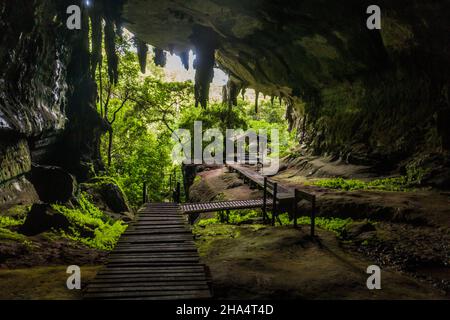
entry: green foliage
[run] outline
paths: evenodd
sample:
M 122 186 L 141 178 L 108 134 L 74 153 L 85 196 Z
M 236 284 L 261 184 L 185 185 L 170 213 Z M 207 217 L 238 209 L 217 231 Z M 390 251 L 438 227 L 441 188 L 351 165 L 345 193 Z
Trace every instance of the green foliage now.
M 339 178 L 335 178 L 333 179 L 324 179 L 317 181 L 316 180 L 313 184 L 320 187 L 350 191 L 353 190 L 361 190 L 366 189 L 368 185 L 366 182 L 359 180 L 347 179 Z
M 340 218 L 316 217 L 315 222 L 316 226 L 322 229 L 334 232 L 339 236 L 342 236 L 347 225 L 354 221 L 350 218 L 344 219 Z M 254 210 L 232 210 L 229 216 L 229 220 L 228 224 L 235 225 L 239 225 L 261 216 L 261 212 Z M 225 214 L 219 212 L 215 218 L 205 219 L 200 220 L 196 225 L 203 228 L 214 225 L 226 223 L 226 218 Z M 283 226 L 290 226 L 294 224 L 293 220 L 290 220 L 288 213 L 284 213 L 278 216 Z M 310 225 L 311 221 L 309 216 L 302 216 L 297 219 L 298 225 Z M 259 225 L 255 225 L 257 229 L 262 227 Z M 269 212 L 269 220 L 271 216 Z M 278 227 L 278 219 L 276 224 Z
M 339 178 L 329 179 L 324 179 L 313 182 L 314 185 L 327 188 L 350 191 L 355 190 L 370 190 L 393 191 L 411 191 L 415 186 L 420 185 L 422 179 L 426 172 L 424 170 L 416 169 L 412 170 L 408 170 L 407 175 L 398 177 L 378 179 L 368 182 L 357 180 Z
M 3 227 L 0 227 L 0 240 L 7 240 L 18 241 L 23 242 L 23 243 L 27 241 L 27 237 L 23 235 Z
M 316 181 L 313 184 L 320 187 L 349 191 L 358 190 L 369 190 L 392 191 L 411 191 L 413 187 L 417 185 L 418 181 L 407 176 L 401 176 L 399 177 L 378 179 L 366 182 L 360 180 L 346 179 L 341 178 L 327 179 Z
M 102 67 L 101 78 L 99 73 L 97 80 L 101 93 L 102 98 L 98 105 L 99 114 L 111 125 L 111 130 L 102 138 L 101 151 L 104 163 L 110 163 L 105 172 L 98 174 L 104 179 L 113 178 L 123 190 L 131 206 L 135 208 L 141 205 L 143 181 L 147 183 L 149 201 L 164 201 L 164 189 L 167 183 L 167 174 L 172 168 L 170 157 L 173 142 L 171 138 L 172 132 L 175 128 L 175 121 L 179 116 L 180 112 L 192 104 L 193 83 L 172 83 L 164 82 L 162 69 L 157 67 L 149 60 L 147 64 L 147 71 L 146 75 L 141 75 L 138 57 L 127 40 L 119 44 L 120 63 L 119 68 L 119 81 L 115 86 L 108 82 L 106 65 Z
M 97 173 L 100 177 L 113 177 L 126 195 L 130 205 L 135 208 L 141 204 L 143 182 L 147 182 L 148 190 L 147 194 L 150 201 L 164 201 L 168 196 L 166 188 L 169 174 L 175 167 L 170 158 L 173 145 L 172 134 L 177 128 L 190 130 L 192 136 L 194 121 L 202 121 L 204 130 L 218 128 L 224 133 L 226 129 L 266 129 L 270 135 L 270 129 L 279 129 L 281 142 L 280 149 L 281 156 L 287 152 L 295 141 L 295 132 L 289 132 L 284 116 L 284 108 L 277 102 L 273 105 L 267 100 L 261 99 L 258 114 L 254 112 L 253 103 L 239 99 L 238 106 L 229 107 L 219 103 L 212 103 L 205 109 L 194 107 L 193 86 L 192 82 L 164 82 L 162 69 L 156 66 L 151 60 L 147 60 L 147 71 L 145 75 L 141 75 L 139 60 L 130 40 L 125 37 L 117 40 L 117 49 L 120 63 L 118 67 L 119 81 L 114 84 L 109 81 L 107 64 L 103 64 L 98 70 L 96 76 L 99 94 L 97 109 L 100 115 L 110 127 L 101 142 L 101 153 L 104 163 L 107 164 L 105 172 Z M 211 142 L 205 141 L 204 148 Z
M 25 218 L 21 218 L 19 219 L 7 216 L 0 216 L 0 228 L 6 228 L 18 226 L 22 225 L 24 222 Z
M 78 206 L 75 208 L 70 208 L 63 205 L 57 204 L 52 205 L 53 209 L 68 218 L 71 224 L 71 228 L 67 231 L 59 230 L 62 236 L 75 241 L 80 242 L 91 247 L 104 250 L 112 250 L 119 239 L 122 233 L 126 230 L 127 226 L 121 221 L 114 222 L 102 213 L 103 212 L 92 203 L 86 193 L 81 193 L 81 194 L 78 200 Z
M 200 220 L 197 225 L 201 227 L 205 227 L 209 225 L 225 223 L 227 222 L 228 224 L 237 225 L 247 222 L 262 215 L 258 210 L 230 210 L 229 214 L 227 219 L 226 212 L 222 211 L 223 212 L 218 212 L 215 218 L 205 219 Z
M 331 231 L 335 233 L 339 236 L 340 236 L 344 233 L 345 227 L 353 221 L 351 218 L 344 219 L 338 218 L 332 218 L 316 217 L 315 220 L 315 225 L 325 230 Z M 298 224 L 301 225 L 309 225 L 311 221 L 309 217 L 304 216 L 297 219 Z

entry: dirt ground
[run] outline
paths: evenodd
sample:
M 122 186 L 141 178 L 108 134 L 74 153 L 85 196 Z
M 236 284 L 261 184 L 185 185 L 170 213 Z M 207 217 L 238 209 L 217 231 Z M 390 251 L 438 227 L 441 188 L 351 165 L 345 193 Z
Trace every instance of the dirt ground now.
M 0 300 L 77 300 L 81 299 L 81 290 L 68 290 L 66 283 L 67 279 L 70 275 L 66 273 L 67 266 L 54 266 L 50 267 L 35 267 L 24 269 L 0 269 Z M 81 286 L 83 290 L 87 283 L 93 279 L 101 266 L 81 266 Z
M 345 239 L 340 239 L 333 233 L 318 229 L 320 242 L 313 243 L 307 239 L 305 230 L 299 232 L 291 227 L 271 227 L 255 225 L 232 226 L 214 225 L 195 229 L 202 259 L 210 267 L 216 296 L 220 298 L 255 298 L 356 299 L 449 299 L 450 266 L 449 197 L 444 193 L 429 191 L 405 192 L 383 192 L 361 191 L 344 192 L 303 185 L 301 181 L 309 179 L 285 170 L 274 179 L 288 186 L 305 188 L 318 196 L 319 215 L 327 217 L 353 218 L 357 222 L 369 219 L 376 222 L 374 230 L 354 234 Z M 249 199 L 261 197 L 260 191 L 250 189 L 233 174 L 222 168 L 199 173 L 201 179 L 192 188 L 201 201 L 203 195 L 208 195 L 208 201 L 227 199 Z M 373 263 L 382 267 L 382 290 L 371 291 L 366 288 L 366 267 Z
M 342 249 L 334 234 L 319 229 L 318 234 L 320 241 L 315 243 L 309 240 L 307 228 L 296 230 L 291 227 L 266 227 L 213 225 L 197 232 L 197 242 L 203 262 L 207 264 L 211 272 L 215 298 L 220 299 L 441 299 L 445 297 L 443 292 L 406 275 L 387 269 L 382 269 L 381 278 L 381 290 L 368 290 L 366 284 L 367 277 L 366 268 L 376 262 L 350 254 Z

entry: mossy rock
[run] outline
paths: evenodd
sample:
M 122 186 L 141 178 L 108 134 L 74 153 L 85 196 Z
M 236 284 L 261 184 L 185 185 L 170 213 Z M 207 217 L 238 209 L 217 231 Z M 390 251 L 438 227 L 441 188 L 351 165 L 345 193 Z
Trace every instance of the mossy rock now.
M 100 178 L 95 178 L 84 184 L 80 184 L 80 189 L 86 192 L 92 196 L 92 199 L 97 206 L 104 211 L 119 214 L 130 212 L 130 208 L 125 194 L 118 184 L 114 179 L 107 177 L 102 177 Z
M 33 236 L 52 229 L 59 230 L 59 229 L 68 230 L 71 224 L 67 217 L 66 217 L 52 208 L 49 204 L 34 204 L 29 212 L 25 221 L 23 225 L 19 229 L 19 233 L 29 236 Z

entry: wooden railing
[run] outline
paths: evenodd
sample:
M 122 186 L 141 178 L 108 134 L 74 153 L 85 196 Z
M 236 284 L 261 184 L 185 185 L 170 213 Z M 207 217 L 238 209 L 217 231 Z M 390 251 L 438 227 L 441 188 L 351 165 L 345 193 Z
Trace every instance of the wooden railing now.
M 298 203 L 303 200 L 305 200 L 311 203 L 311 222 L 310 224 L 311 228 L 310 233 L 311 237 L 315 237 L 315 226 L 316 204 L 316 197 L 315 195 L 304 192 L 297 189 L 295 189 L 295 195 L 293 205 L 294 206 L 293 211 L 294 227 L 297 228 L 298 208 Z

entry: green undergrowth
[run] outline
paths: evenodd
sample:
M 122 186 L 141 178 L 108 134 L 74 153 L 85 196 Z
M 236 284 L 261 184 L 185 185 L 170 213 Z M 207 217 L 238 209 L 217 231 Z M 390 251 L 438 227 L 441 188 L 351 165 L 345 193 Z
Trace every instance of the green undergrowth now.
M 234 225 L 239 225 L 245 223 L 250 223 L 252 220 L 261 216 L 261 213 L 255 210 L 239 210 L 241 211 L 234 210 L 230 210 L 228 217 L 226 212 L 218 212 L 214 218 L 207 219 L 203 219 L 197 223 L 199 226 L 204 227 L 209 225 L 214 224 L 226 223 Z
M 426 172 L 420 169 L 410 169 L 405 176 L 377 179 L 369 182 L 353 179 L 334 178 L 332 179 L 324 179 L 313 182 L 312 184 L 321 187 L 342 190 L 348 191 L 359 190 L 369 190 L 392 191 L 413 191 L 421 182 Z
M 69 221 L 71 225 L 68 230 L 59 230 L 60 234 L 64 237 L 84 244 L 90 247 L 103 250 L 112 250 L 119 239 L 122 233 L 126 230 L 127 226 L 121 221 L 114 221 L 108 217 L 90 201 L 89 195 L 85 193 L 81 193 L 77 205 L 73 208 L 58 204 L 52 205 L 53 209 L 66 217 Z
M 203 228 L 207 227 L 227 224 L 232 225 L 239 225 L 252 222 L 256 218 L 261 217 L 261 213 L 256 210 L 243 210 L 241 211 L 230 211 L 228 223 L 225 214 L 221 212 L 217 213 L 216 217 L 208 219 L 202 219 L 197 223 L 196 227 Z M 338 236 L 342 236 L 347 225 L 348 225 L 354 221 L 350 218 L 345 219 L 330 217 L 315 217 L 315 225 L 319 228 L 333 232 Z M 294 222 L 290 220 L 288 214 L 285 213 L 278 216 L 282 226 L 292 226 Z M 298 225 L 310 225 L 311 220 L 309 216 L 302 216 L 297 219 Z M 253 224 L 258 230 L 258 226 L 264 226 L 257 224 Z M 276 227 L 280 226 L 277 218 Z M 269 220 L 271 217 L 269 213 Z
M 27 241 L 27 237 L 23 235 L 8 229 L 9 228 L 1 227 L 0 228 L 0 241 L 4 240 L 8 240 L 21 242 L 25 242 Z
M 17 227 L 23 224 L 25 219 L 24 217 L 2 216 L 0 216 L 0 240 L 5 240 L 18 241 L 23 242 L 27 240 L 27 237 L 16 232 L 12 230 L 15 227 Z

